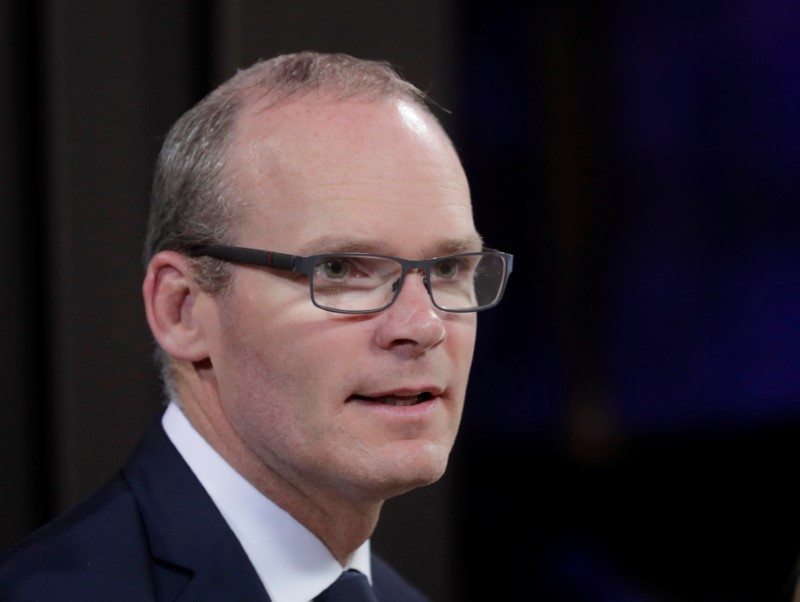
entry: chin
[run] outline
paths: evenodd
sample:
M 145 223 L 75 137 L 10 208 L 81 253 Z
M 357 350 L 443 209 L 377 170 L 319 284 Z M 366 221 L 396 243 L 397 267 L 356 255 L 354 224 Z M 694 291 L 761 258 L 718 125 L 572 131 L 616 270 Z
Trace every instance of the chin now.
M 382 464 L 382 474 L 377 476 L 386 499 L 396 496 L 414 489 L 436 483 L 444 474 L 448 464 L 449 449 L 429 445 L 419 449 L 408 449 L 393 456 L 389 462 Z

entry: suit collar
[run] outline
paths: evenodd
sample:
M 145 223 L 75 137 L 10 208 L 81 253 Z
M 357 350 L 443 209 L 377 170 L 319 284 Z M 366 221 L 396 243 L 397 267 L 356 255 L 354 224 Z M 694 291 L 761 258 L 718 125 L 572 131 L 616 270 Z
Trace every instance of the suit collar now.
M 211 500 L 164 432 L 159 420 L 146 434 L 123 471 L 123 475 L 136 498 L 147 533 L 152 554 L 157 563 L 154 577 L 158 589 L 165 593 L 165 599 L 193 600 L 198 599 L 224 599 L 269 600 L 265 590 L 240 544 Z M 219 597 L 212 596 L 211 592 L 219 592 Z

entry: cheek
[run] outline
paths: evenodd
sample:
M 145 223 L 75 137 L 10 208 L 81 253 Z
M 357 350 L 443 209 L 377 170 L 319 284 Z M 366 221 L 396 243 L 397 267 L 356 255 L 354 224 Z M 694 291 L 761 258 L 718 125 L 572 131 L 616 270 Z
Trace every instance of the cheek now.
M 448 327 L 448 337 L 446 343 L 448 354 L 453 362 L 455 368 L 461 372 L 460 376 L 464 379 L 467 379 L 472 362 L 476 340 L 477 323 L 475 314 L 466 314 L 458 317 L 463 318 L 452 324 Z
M 261 314 L 258 320 L 234 320 L 232 311 L 221 322 L 223 335 L 219 353 L 223 368 L 220 372 L 220 395 L 233 420 L 243 429 L 250 430 L 254 427 L 299 436 L 298 431 L 305 432 L 307 437 L 319 436 L 322 427 L 349 393 L 346 387 L 346 376 L 354 368 L 348 363 L 356 360 L 356 337 L 332 330 L 328 320 L 315 308 L 302 308 L 298 317 L 283 307 Z
M 289 458 L 296 458 L 291 463 L 311 453 L 318 441 L 326 440 L 323 404 L 320 397 L 323 393 L 317 386 L 316 370 L 297 368 L 309 365 L 310 358 L 284 345 L 270 344 L 231 350 L 230 358 L 235 362 L 227 371 L 227 380 L 220 396 L 223 409 L 237 435 L 263 462 L 276 468 L 287 463 Z

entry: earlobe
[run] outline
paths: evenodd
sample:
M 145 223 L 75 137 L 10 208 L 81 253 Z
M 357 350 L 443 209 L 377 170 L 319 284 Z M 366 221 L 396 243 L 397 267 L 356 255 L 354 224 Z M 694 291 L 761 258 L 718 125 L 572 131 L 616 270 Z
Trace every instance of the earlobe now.
M 172 251 L 161 251 L 150 260 L 142 288 L 147 319 L 151 330 L 158 344 L 172 357 L 194 362 L 201 361 L 208 358 L 208 348 L 202 322 L 196 314 L 196 303 L 201 292 L 191 276 L 189 266 L 185 257 Z

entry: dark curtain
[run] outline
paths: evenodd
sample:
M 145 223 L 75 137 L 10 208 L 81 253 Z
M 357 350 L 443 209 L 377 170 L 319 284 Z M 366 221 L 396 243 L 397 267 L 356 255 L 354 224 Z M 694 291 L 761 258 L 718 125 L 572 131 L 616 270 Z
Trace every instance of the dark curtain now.
M 800 543 L 793 460 L 800 455 L 800 223 L 796 208 L 800 170 L 799 12 L 791 0 L 563 2 L 514 0 L 491 4 L 469 0 L 429 2 L 186 0 L 167 2 L 6 0 L 0 7 L 0 323 L 0 379 L 5 389 L 0 430 L 0 545 L 5 547 L 84 496 L 117 468 L 160 407 L 161 395 L 150 358 L 153 349 L 140 302 L 140 260 L 152 166 L 162 137 L 176 117 L 238 67 L 279 52 L 310 48 L 389 60 L 444 107 L 438 114 L 456 142 L 471 179 L 477 224 L 488 244 L 516 254 L 516 265 L 503 305 L 480 316 L 476 357 L 463 425 L 449 473 L 441 483 L 388 502 L 373 545 L 438 602 L 478 600 L 669 602 L 789 600 Z
M 521 599 L 556 601 L 673 602 L 791 600 L 800 543 L 794 473 L 800 450 L 800 123 L 800 8 L 786 0 L 557 2 L 520 0 L 497 4 L 466 2 L 460 12 L 462 37 L 460 134 L 480 220 L 491 243 L 508 247 L 518 259 L 503 309 L 484 319 L 459 449 L 458 492 L 462 494 L 460 599 Z M 510 536 L 497 557 L 475 542 L 496 540 L 502 532 Z

